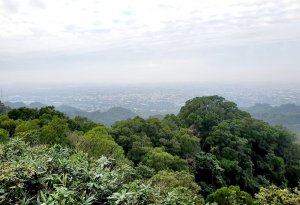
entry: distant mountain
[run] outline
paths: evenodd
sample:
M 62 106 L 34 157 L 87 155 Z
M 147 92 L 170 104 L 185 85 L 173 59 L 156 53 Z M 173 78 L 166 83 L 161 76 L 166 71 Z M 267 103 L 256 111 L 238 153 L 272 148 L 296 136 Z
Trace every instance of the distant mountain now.
M 71 117 L 80 116 L 86 117 L 94 121 L 102 123 L 106 125 L 107 126 L 111 126 L 114 122 L 126 119 L 135 117 L 137 114 L 127 109 L 120 107 L 114 107 L 109 109 L 109 110 L 102 112 L 98 111 L 90 112 L 84 111 L 80 109 L 65 105 L 62 105 L 56 108 L 58 110 L 65 113 L 66 114 Z
M 38 102 L 33 102 L 29 104 L 25 104 L 24 102 L 10 102 L 6 101 L 8 102 L 4 102 L 5 105 L 11 108 L 18 108 L 22 107 L 35 108 L 39 108 L 47 106 L 48 105 Z
M 4 114 L 8 112 L 10 108 L 0 101 L 0 114 Z
M 27 107 L 27 105 L 23 102 L 4 102 L 5 105 L 9 107 L 15 109 L 13 108 Z
M 100 122 L 108 126 L 109 126 L 115 122 L 118 121 L 130 118 L 137 116 L 135 113 L 127 109 L 120 107 L 114 107 L 104 112 L 102 112 L 98 111 L 89 113 L 90 115 L 90 117 L 89 118 L 97 122 Z
M 300 106 L 299 106 L 295 104 L 284 104 L 280 106 L 272 106 L 268 104 L 257 104 L 253 106 L 246 108 L 241 108 L 244 110 L 248 112 L 255 118 L 263 120 L 269 122 L 270 124 L 277 125 L 282 125 L 286 127 L 292 131 L 298 133 L 299 137 L 300 135 Z
M 70 106 L 66 105 L 62 105 L 55 108 L 57 109 L 57 110 L 62 112 L 69 116 L 69 117 L 82 116 L 97 122 L 102 123 L 107 126 L 111 126 L 114 122 L 130 118 L 137 116 L 138 115 L 130 110 L 120 107 L 114 107 L 109 109 L 109 110 L 102 112 L 99 111 L 89 112 Z M 35 102 L 28 104 L 26 104 L 22 102 L 5 102 L 4 104 L 9 107 L 14 108 L 24 107 L 35 108 L 39 108 L 47 106 L 48 105 L 42 104 L 44 103 Z
M 27 107 L 34 108 L 41 108 L 46 106 L 48 105 L 38 102 L 32 102 L 34 103 L 29 103 L 31 104 L 27 105 Z
M 105 124 L 107 126 L 111 126 L 114 122 L 126 119 L 135 117 L 137 114 L 127 109 L 120 107 L 114 107 L 109 109 L 109 110 L 102 112 L 98 111 L 90 112 L 84 111 L 80 109 L 65 105 L 60 106 L 56 109 L 66 114 L 71 117 L 79 116 L 86 117 L 91 120 Z
M 57 110 L 64 113 L 70 117 L 81 116 L 86 117 L 87 113 L 90 113 L 83 110 L 70 106 L 66 105 L 61 105 L 55 108 L 57 109 Z

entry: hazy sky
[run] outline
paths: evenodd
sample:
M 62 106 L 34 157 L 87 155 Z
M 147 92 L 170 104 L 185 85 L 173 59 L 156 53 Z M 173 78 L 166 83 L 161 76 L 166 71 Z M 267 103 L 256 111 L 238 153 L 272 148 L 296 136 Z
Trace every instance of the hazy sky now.
M 298 82 L 300 78 L 300 0 L 157 0 L 0 0 L 0 84 L 15 83 L 122 83 L 177 82 L 182 83 L 191 82 L 195 83 L 218 82 L 224 83 L 255 82 L 271 82 L 275 83 Z

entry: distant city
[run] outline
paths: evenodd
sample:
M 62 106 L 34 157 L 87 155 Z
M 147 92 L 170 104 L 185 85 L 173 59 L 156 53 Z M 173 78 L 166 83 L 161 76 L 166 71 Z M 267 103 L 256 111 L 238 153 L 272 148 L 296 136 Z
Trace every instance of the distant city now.
M 187 100 L 197 96 L 219 95 L 237 103 L 239 107 L 249 107 L 259 103 L 267 103 L 271 105 L 276 106 L 283 104 L 292 103 L 300 105 L 300 87 L 294 86 L 270 86 L 232 85 L 136 85 L 110 86 L 107 85 L 103 86 L 75 86 L 53 87 L 25 87 L 21 88 L 3 87 L 1 93 L 1 101 L 6 102 L 23 102 L 27 104 L 34 102 L 39 102 L 48 105 L 52 105 L 56 106 L 65 105 L 71 106 L 82 110 L 91 112 L 96 110 L 105 111 L 113 107 L 123 107 L 132 111 L 141 116 L 146 117 L 156 115 L 163 115 L 169 113 L 177 113 Z

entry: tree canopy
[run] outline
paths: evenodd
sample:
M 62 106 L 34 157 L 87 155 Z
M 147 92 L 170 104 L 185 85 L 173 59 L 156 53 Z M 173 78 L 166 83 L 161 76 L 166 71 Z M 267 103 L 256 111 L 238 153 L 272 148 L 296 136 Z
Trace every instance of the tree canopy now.
M 163 119 L 151 118 L 145 119 L 138 117 L 117 122 L 109 128 L 82 117 L 70 118 L 51 107 L 45 107 L 38 109 L 24 108 L 14 109 L 6 108 L 0 115 L 0 204 L 125 204 L 202 205 L 206 204 L 213 205 L 241 204 L 254 205 L 299 205 L 299 199 L 300 161 L 300 146 L 293 134 L 283 127 L 273 126 L 263 121 L 254 119 L 247 113 L 238 109 L 236 104 L 218 96 L 196 97 L 187 101 L 178 114 L 166 115 Z

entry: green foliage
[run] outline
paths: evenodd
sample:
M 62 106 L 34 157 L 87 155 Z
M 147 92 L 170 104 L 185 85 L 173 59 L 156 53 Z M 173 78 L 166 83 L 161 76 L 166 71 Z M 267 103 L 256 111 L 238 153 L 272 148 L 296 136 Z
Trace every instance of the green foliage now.
M 12 119 L 16 120 L 19 119 L 24 120 L 28 120 L 35 119 L 37 117 L 38 113 L 37 114 L 37 109 L 28 108 L 24 107 L 20 107 L 22 108 L 14 109 L 10 110 L 8 113 L 9 118 Z
M 182 123 L 178 117 L 176 115 L 172 114 L 168 114 L 163 118 L 163 122 L 173 129 L 177 130 L 178 129 L 181 127 L 183 127 L 182 124 Z
M 287 189 L 281 189 L 275 186 L 271 186 L 267 188 L 261 188 L 259 192 L 255 195 L 256 201 L 255 205 L 299 205 L 300 203 L 300 191 L 297 189 L 294 190 L 294 193 L 292 193 Z
M 196 195 L 190 190 L 184 187 L 177 187 L 170 192 L 166 194 L 166 196 L 160 199 L 158 203 L 155 204 L 160 205 L 200 205 L 204 205 L 205 204 L 203 199 L 202 196 L 198 195 Z
M 135 164 L 137 164 L 142 161 L 142 160 L 146 153 L 148 153 L 152 148 L 152 143 L 150 139 L 150 138 L 145 135 L 141 136 L 133 135 L 132 137 L 133 143 L 132 141 L 132 146 L 131 150 L 127 153 L 127 157 L 132 160 Z M 121 140 L 126 140 L 126 137 L 123 137 L 125 138 L 120 137 Z
M 238 109 L 236 104 L 232 102 L 227 101 L 223 98 L 218 96 L 211 96 L 207 97 L 197 97 L 193 99 L 186 102 L 185 106 L 182 107 L 178 115 L 180 119 L 187 127 L 191 127 L 195 129 L 202 134 L 206 134 L 212 130 L 213 126 L 217 125 L 224 120 L 233 119 L 237 119 L 251 117 L 248 113 L 241 111 Z
M 17 124 L 18 126 L 19 121 L 17 121 L 10 119 L 6 119 L 6 117 L 3 117 L 3 121 L 2 119 L 1 122 L 0 127 L 8 131 L 9 132 L 9 136 L 12 137 L 14 135 Z
M 21 123 L 17 125 L 15 132 L 15 134 L 17 134 L 23 132 L 37 130 L 41 129 L 40 128 L 40 121 L 37 119 L 33 120 L 23 121 Z
M 111 134 L 118 144 L 122 146 L 125 152 L 126 156 L 136 164 L 140 163 L 145 155 L 151 148 L 156 147 L 164 147 L 165 151 L 173 155 L 177 155 L 185 159 L 193 158 L 196 153 L 200 150 L 200 139 L 196 137 L 190 129 L 182 128 L 178 127 L 180 124 L 176 125 L 172 121 L 176 116 L 172 115 L 168 115 L 164 120 L 160 120 L 155 118 L 151 118 L 146 120 L 136 116 L 136 118 L 118 122 L 113 125 L 110 132 Z
M 200 195 L 196 195 L 194 192 L 187 188 L 183 187 L 176 187 L 172 189 L 168 192 L 164 192 L 162 193 L 158 190 L 148 185 L 143 184 L 139 181 L 135 181 L 126 186 L 119 192 L 115 193 L 109 198 L 111 204 L 127 204 L 131 205 L 140 204 L 163 205 L 204 205 L 204 200 Z
M 248 118 L 249 119 L 233 120 L 225 121 L 219 124 L 205 141 L 205 148 L 216 156 L 222 162 L 222 166 L 225 170 L 225 177 L 231 180 L 226 182 L 229 184 L 240 184 L 242 188 L 253 193 L 262 185 L 259 181 L 255 180 L 259 175 L 263 175 L 266 180 L 281 186 L 287 182 L 286 174 L 289 167 L 289 163 L 294 164 L 299 161 L 299 155 L 295 155 L 297 148 L 293 149 L 294 145 L 295 137 L 286 130 L 279 127 L 273 127 L 264 122 Z M 293 184 L 297 183 L 299 178 L 293 178 Z
M 132 148 L 133 142 L 137 141 L 136 140 L 136 136 L 145 137 L 149 139 L 154 147 L 165 146 L 166 150 L 171 152 L 171 154 L 173 150 L 178 150 L 179 144 L 173 134 L 172 130 L 165 124 L 160 120 L 155 118 L 151 118 L 146 120 L 139 117 L 136 118 L 118 122 L 112 126 L 111 133 L 116 142 L 121 145 L 124 149 L 125 153 L 128 153 Z
M 224 177 L 224 169 L 222 168 L 220 163 L 215 156 L 209 153 L 201 152 L 196 156 L 195 167 L 196 177 L 196 181 L 199 183 L 203 190 L 203 193 L 206 194 L 211 193 L 217 189 L 215 188 L 221 187 L 226 185 Z
M 38 110 L 38 115 L 40 119 L 43 116 L 47 116 L 51 118 L 51 119 L 55 117 L 63 119 L 67 119 L 67 118 L 64 113 L 57 111 L 54 106 L 45 106 L 47 107 L 42 107 L 42 108 Z
M 219 205 L 242 205 L 240 204 L 247 205 L 252 205 L 253 203 L 253 198 L 249 194 L 245 192 L 240 190 L 240 187 L 236 186 L 231 186 L 229 187 L 224 187 L 217 190 L 213 193 L 208 196 L 207 198 L 207 202 L 212 203 L 216 203 Z
M 162 192 L 148 183 L 133 178 L 135 172 L 134 168 L 127 165 L 116 166 L 113 162 L 105 157 L 97 159 L 89 158 L 87 154 L 57 145 L 51 146 L 42 145 L 34 146 L 30 146 L 21 139 L 15 138 L 8 142 L 5 146 L 0 146 L 0 157 L 1 161 L 0 178 L 0 204 L 76 204 L 162 204 L 204 204 L 202 198 L 189 189 L 183 187 L 179 187 L 166 191 Z M 193 188 L 193 186 L 182 180 L 186 180 L 192 181 L 192 177 L 186 173 L 176 173 L 176 176 L 180 176 L 181 184 Z
M 297 186 L 300 179 L 300 145 L 296 143 L 296 137 L 283 127 L 271 126 L 267 123 L 253 119 L 246 113 L 239 110 L 235 104 L 217 96 L 194 98 L 187 102 L 178 115 L 166 115 L 162 120 L 154 118 L 145 119 L 138 117 L 115 123 L 111 129 L 81 117 L 69 118 L 52 107 L 46 107 L 39 109 L 20 108 L 11 110 L 8 114 L 0 115 L 0 204 L 126 204 L 203 205 L 204 201 L 201 195 L 207 196 L 208 204 L 299 204 L 299 192 L 296 188 L 293 192 L 288 191 Z M 255 201 L 241 188 L 254 196 L 257 192 Z
M 15 135 L 15 137 L 21 138 L 22 139 L 26 142 L 32 145 L 44 144 L 42 143 L 45 143 L 41 141 L 41 134 L 40 130 L 27 130 L 29 131 L 20 132 Z
M 114 140 L 108 133 L 107 129 L 102 125 L 99 126 L 94 128 L 88 132 L 82 137 L 78 136 L 73 139 L 71 143 L 75 145 L 78 148 L 84 151 L 89 154 L 89 156 L 96 158 L 103 156 L 109 157 L 118 160 L 123 160 L 125 159 L 124 152 L 121 146 L 118 145 Z
M 74 153 L 70 150 L 59 146 L 48 147 L 43 145 L 36 147 L 30 147 L 22 141 L 18 139 L 14 139 L 3 148 L 0 157 L 2 161 L 0 173 L 0 203 L 5 204 L 10 204 L 21 203 L 21 201 L 31 202 L 38 201 L 45 203 L 55 202 L 55 204 L 81 204 L 89 202 L 105 202 L 107 197 L 116 190 L 124 181 L 125 173 L 120 169 L 113 170 L 111 162 L 104 157 L 97 160 L 90 160 L 84 153 Z
M 137 178 L 140 179 L 148 179 L 152 177 L 156 172 L 153 168 L 147 166 L 142 164 L 139 164 L 136 168 L 135 166 Z
M 201 150 L 200 145 L 200 139 L 193 134 L 192 130 L 184 128 L 181 128 L 181 129 L 176 132 L 175 131 L 175 136 L 180 145 L 180 151 L 177 152 L 179 156 L 180 156 L 186 159 L 192 158 L 196 156 L 200 151 Z
M 228 121 L 222 121 L 219 125 L 214 127 L 213 131 L 211 133 L 206 139 L 204 143 L 204 148 L 216 156 L 216 158 L 220 161 L 220 165 L 224 171 L 224 177 L 227 184 L 243 184 L 243 187 L 248 186 L 249 180 L 253 179 L 253 163 L 251 159 L 251 149 L 249 145 L 248 140 L 239 136 L 239 132 L 234 130 L 236 127 L 240 128 L 238 124 L 229 124 Z
M 120 191 L 113 194 L 108 198 L 110 203 L 115 205 L 126 204 L 132 205 L 137 204 L 150 204 L 154 202 L 154 199 L 159 193 L 149 186 L 147 186 L 143 184 L 139 181 L 135 181 L 127 185 L 121 190 Z
M 161 170 L 163 171 L 160 171 L 149 180 L 152 186 L 153 186 L 157 189 L 161 190 L 163 192 L 167 192 L 171 191 L 175 188 L 179 187 L 183 187 L 189 189 L 192 193 L 197 194 L 199 193 L 200 189 L 199 184 L 198 186 L 195 182 L 194 176 L 189 173 L 186 171 L 180 171 L 180 172 Z
M 1 128 L 0 129 L 0 143 L 1 143 L 5 142 L 9 140 L 9 133 L 5 130 Z
M 74 118 L 75 119 L 71 121 L 70 126 L 71 130 L 75 130 L 82 131 L 85 133 L 94 128 L 98 126 L 98 124 L 84 117 L 77 116 Z
M 10 118 L 5 114 L 0 114 L 0 125 L 1 123 L 2 122 L 7 120 Z
M 50 144 L 66 144 L 66 138 L 68 130 L 68 128 L 67 121 L 63 119 L 57 118 L 55 118 L 52 120 L 46 125 L 41 129 L 41 140 L 40 138 L 41 143 Z
M 188 170 L 188 164 L 186 160 L 184 160 L 177 156 L 174 156 L 167 152 L 165 152 L 163 148 L 155 148 L 151 150 L 150 150 L 144 157 L 142 162 L 146 165 L 158 171 L 161 170 L 167 170 L 169 169 L 177 171 L 184 170 Z

